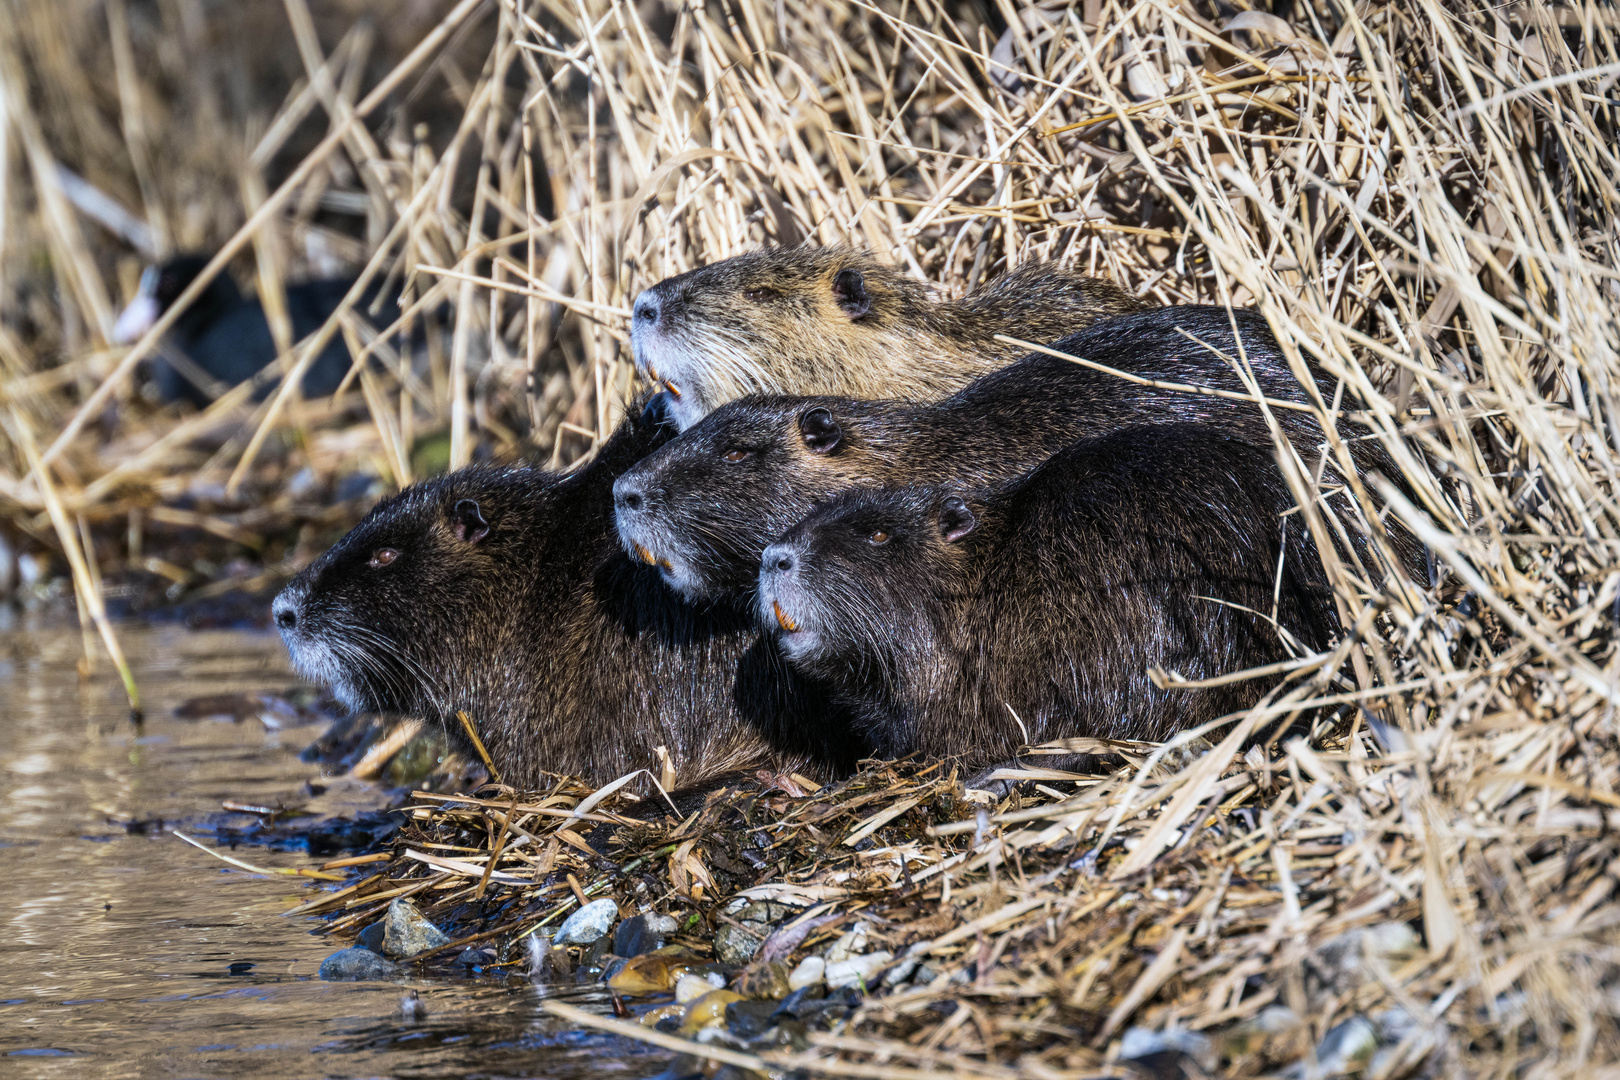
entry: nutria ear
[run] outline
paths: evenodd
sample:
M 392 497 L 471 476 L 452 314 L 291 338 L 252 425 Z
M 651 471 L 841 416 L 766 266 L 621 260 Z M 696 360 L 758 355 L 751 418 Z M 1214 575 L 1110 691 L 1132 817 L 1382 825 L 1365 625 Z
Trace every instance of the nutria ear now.
M 818 406 L 802 415 L 799 422 L 799 427 L 807 449 L 816 454 L 826 454 L 835 448 L 841 440 L 841 430 L 829 409 Z
M 864 285 L 863 275 L 857 270 L 846 269 L 839 272 L 834 278 L 832 290 L 835 301 L 846 316 L 855 321 L 868 314 L 871 309 L 871 299 Z
M 459 539 L 470 544 L 476 544 L 486 537 L 490 530 L 489 522 L 482 516 L 478 503 L 471 499 L 462 499 L 454 505 L 450 517 L 452 530 Z
M 964 500 L 956 496 L 949 496 L 942 502 L 939 513 L 939 525 L 943 539 L 948 543 L 954 543 L 971 533 L 978 523 L 975 516 Z

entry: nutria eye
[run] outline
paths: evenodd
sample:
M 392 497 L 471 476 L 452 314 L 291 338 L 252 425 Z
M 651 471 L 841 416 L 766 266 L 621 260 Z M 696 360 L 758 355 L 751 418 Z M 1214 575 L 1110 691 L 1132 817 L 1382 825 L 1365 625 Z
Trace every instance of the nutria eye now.
M 744 297 L 751 302 L 760 303 L 775 299 L 778 295 L 775 290 L 765 287 L 755 287 L 744 290 Z
M 397 549 L 387 548 L 381 548 L 374 552 L 368 562 L 368 566 L 372 568 L 379 568 L 384 567 L 392 563 L 399 557 L 400 553 Z
M 886 531 L 878 530 L 870 535 L 868 539 L 871 544 L 876 545 L 881 545 L 887 543 L 891 536 Z
M 737 463 L 745 460 L 753 456 L 754 451 L 745 449 L 732 449 L 722 455 L 722 460 L 731 463 Z

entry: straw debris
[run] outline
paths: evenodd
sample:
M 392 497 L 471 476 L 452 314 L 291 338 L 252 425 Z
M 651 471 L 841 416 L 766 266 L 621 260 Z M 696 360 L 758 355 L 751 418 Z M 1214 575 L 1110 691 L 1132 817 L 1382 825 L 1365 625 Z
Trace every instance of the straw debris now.
M 632 809 L 621 790 L 572 819 L 587 792 L 577 786 L 422 803 L 394 860 L 305 908 L 337 911 L 333 931 L 354 930 L 407 895 L 455 928 L 451 949 L 488 941 L 512 958 L 517 937 L 605 895 L 694 920 L 676 936 L 702 959 L 736 899 L 768 898 L 834 918 L 792 941 L 767 931 L 785 964 L 882 953 L 897 965 L 862 978 L 874 993 L 797 1047 L 728 1051 L 836 1075 L 1360 1070 L 1373 1075 L 1585 1075 L 1616 1061 L 1616 381 L 1620 375 L 1620 28 L 1599 0 L 1502 6 L 1426 0 L 1276 6 L 1147 0 L 947 7 L 933 0 L 631 5 L 620 0 L 476 2 L 374 26 L 343 4 L 249 7 L 238 33 L 290 35 L 285 95 L 266 103 L 209 46 L 230 38 L 194 5 L 20 4 L 0 29 L 0 504 L 9 548 L 44 561 L 64 553 L 80 590 L 122 589 L 139 572 L 184 590 L 255 581 L 259 589 L 319 552 L 321 519 L 302 489 L 366 467 L 377 489 L 443 465 L 522 453 L 561 465 L 589 452 L 613 428 L 631 379 L 627 307 L 638 288 L 667 275 L 765 243 L 852 243 L 958 294 L 1034 259 L 1065 259 L 1155 300 L 1258 306 L 1286 349 L 1313 358 L 1363 404 L 1322 447 L 1284 448 L 1301 524 L 1317 533 L 1345 624 L 1343 643 L 1324 656 L 1299 656 L 1279 693 L 1234 726 L 1170 747 L 1126 748 L 1127 765 L 1107 778 L 1046 775 L 1006 804 L 971 811 L 949 776 L 927 766 L 875 766 L 847 783 L 811 793 L 789 777 L 607 838 L 596 827 Z M 289 344 L 278 363 L 295 372 L 339 332 L 377 360 L 332 400 L 297 402 L 293 380 L 262 404 L 233 391 L 192 417 L 147 404 L 131 390 L 139 355 L 107 341 L 116 298 L 128 296 L 143 246 L 247 252 L 215 266 L 274 296 L 277 280 L 342 263 L 404 291 L 406 320 L 451 313 L 420 358 L 395 327 L 367 328 L 338 311 L 313 339 Z M 1341 520 L 1317 489 L 1325 453 L 1350 473 L 1344 438 L 1378 439 L 1405 482 L 1358 478 L 1358 520 Z M 186 565 L 154 556 L 139 538 L 160 525 L 202 530 L 225 546 Z M 1429 580 L 1407 580 L 1382 542 L 1381 523 L 1400 520 L 1430 547 Z M 1332 534 L 1367 529 L 1373 568 L 1333 557 Z M 777 989 L 762 964 L 739 975 L 750 994 Z M 865 951 L 820 955 L 861 924 Z

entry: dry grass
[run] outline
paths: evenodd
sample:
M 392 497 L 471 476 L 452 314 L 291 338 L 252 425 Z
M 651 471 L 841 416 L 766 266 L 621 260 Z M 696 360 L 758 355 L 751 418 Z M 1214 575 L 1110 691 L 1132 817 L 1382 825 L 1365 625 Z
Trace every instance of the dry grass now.
M 455 464 L 482 448 L 571 460 L 612 428 L 629 379 L 626 301 L 651 280 L 770 241 L 867 245 L 954 292 L 1025 259 L 1066 258 L 1163 302 L 1257 304 L 1286 347 L 1313 358 L 1367 405 L 1342 431 L 1386 444 L 1420 506 L 1392 494 L 1387 505 L 1434 550 L 1438 585 L 1329 565 L 1350 637 L 1329 656 L 1303 658 L 1282 691 L 1211 753 L 1187 760 L 1155 750 L 1118 777 L 955 834 L 783 867 L 783 879 L 845 912 L 866 904 L 973 978 L 880 1001 L 817 1055 L 886 1068 L 1036 1076 L 1088 1070 L 1126 1024 L 1232 1031 L 1269 1000 L 1286 1002 L 1319 1034 L 1347 1016 L 1398 1007 L 1414 1020 L 1411 1055 L 1458 1074 L 1581 1076 L 1620 1059 L 1615 980 L 1616 674 L 1613 628 L 1620 587 L 1614 480 L 1620 255 L 1619 22 L 1603 2 L 1287 4 L 1288 21 L 1161 0 L 1090 0 L 1025 8 L 1000 44 L 973 13 L 928 0 L 684 6 L 582 0 L 458 5 L 390 75 L 365 64 L 372 33 L 357 22 L 324 57 L 300 0 L 287 0 L 308 77 L 280 106 L 223 138 L 226 121 L 131 59 L 124 5 L 24 5 L 0 33 L 6 145 L 0 254 L 10 328 L 0 335 L 0 496 L 15 527 L 65 551 L 86 596 L 125 552 L 96 531 L 192 493 L 191 514 L 234 530 L 306 463 L 337 469 L 363 454 L 396 484 L 410 480 L 413 441 L 447 429 Z M 393 362 L 338 402 L 220 400 L 200 419 L 155 414 L 129 395 L 129 370 L 154 341 L 114 351 L 104 337 L 133 263 L 67 202 L 62 162 L 133 207 L 159 243 L 253 245 L 263 293 L 325 249 L 403 283 L 421 304 L 454 303 L 452 341 L 420 383 Z M 1421 927 L 1423 952 L 1347 990 L 1320 990 L 1305 959 L 1327 936 L 1393 918 Z M 1236 759 L 1240 734 L 1299 712 L 1315 716 L 1312 738 Z M 1299 446 L 1287 471 L 1317 536 L 1339 527 L 1314 490 L 1318 449 Z M 838 804 L 771 797 L 757 803 L 760 827 L 792 830 L 811 805 L 837 818 Z M 539 851 L 580 854 L 530 822 L 535 844 L 507 846 L 501 867 L 534 875 Z M 409 110 L 450 95 L 453 122 L 423 141 L 408 129 Z M 196 5 L 174 0 L 139 47 L 159 53 Z M 703 906 L 686 863 L 668 868 L 666 905 Z M 937 908 L 978 931 L 970 938 L 903 929 Z M 364 214 L 363 243 L 321 225 L 321 205 Z M 467 805 L 489 837 L 516 811 Z M 282 358 L 295 371 L 345 319 Z M 941 992 L 967 1006 L 946 1019 L 924 1007 Z M 84 64 L 108 25 L 111 56 Z M 705 832 L 678 845 L 701 864 Z

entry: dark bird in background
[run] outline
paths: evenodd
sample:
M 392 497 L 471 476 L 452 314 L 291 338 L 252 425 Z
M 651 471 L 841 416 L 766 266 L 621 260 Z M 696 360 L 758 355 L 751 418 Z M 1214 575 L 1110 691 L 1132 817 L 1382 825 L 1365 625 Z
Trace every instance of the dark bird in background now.
M 169 332 L 151 366 L 153 380 L 163 401 L 187 400 L 201 408 L 228 389 L 254 377 L 276 358 L 276 347 L 261 302 L 243 296 L 227 273 L 217 274 L 203 293 L 185 310 Z M 145 270 L 137 295 L 119 316 L 112 335 L 118 344 L 133 342 L 148 330 L 200 273 L 209 260 L 201 255 L 180 255 Z M 286 287 L 286 302 L 295 342 L 315 332 L 336 309 L 355 282 L 351 277 L 314 280 Z M 335 335 L 309 367 L 301 382 L 305 397 L 333 394 L 349 370 L 351 358 L 341 333 Z M 391 300 L 384 300 L 373 313 L 370 306 L 378 291 L 374 285 L 355 307 L 356 313 L 379 327 L 387 327 L 399 318 L 399 307 Z M 256 399 L 266 396 L 273 382 L 258 391 Z

